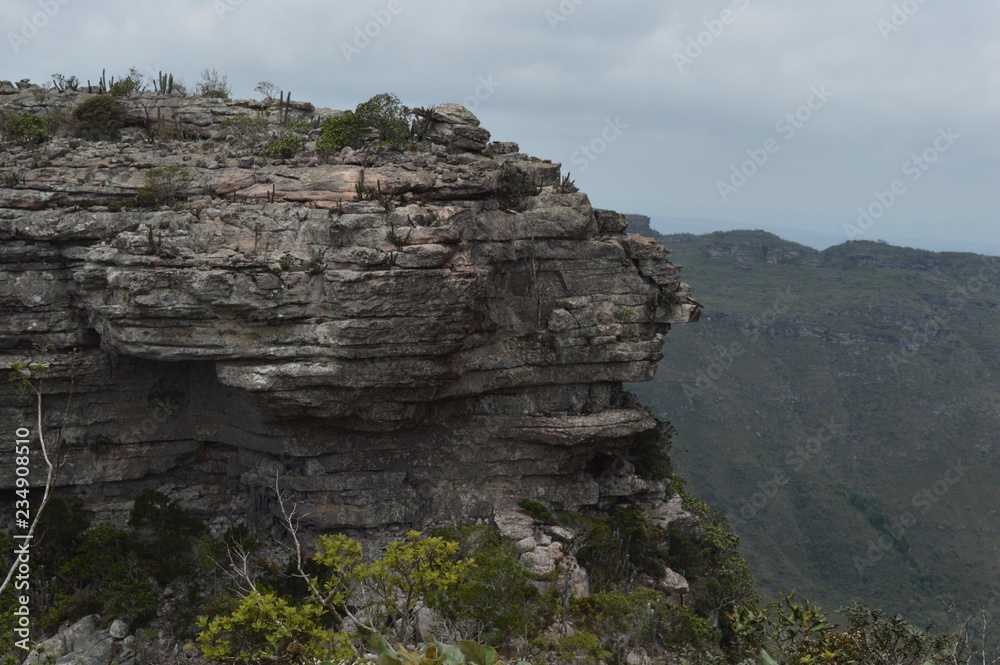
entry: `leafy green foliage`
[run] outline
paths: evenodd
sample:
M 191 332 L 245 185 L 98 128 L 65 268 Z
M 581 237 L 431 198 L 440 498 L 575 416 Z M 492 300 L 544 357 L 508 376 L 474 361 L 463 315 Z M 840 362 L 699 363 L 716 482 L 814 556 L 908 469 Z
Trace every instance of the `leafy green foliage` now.
M 284 159 L 290 158 L 305 149 L 305 140 L 302 136 L 292 133 L 288 133 L 282 137 L 273 139 L 264 145 L 261 151 L 261 155 L 267 157 L 276 157 Z
M 373 128 L 378 131 L 380 143 L 396 147 L 403 147 L 411 140 L 409 116 L 410 112 L 395 95 L 388 93 L 383 93 L 374 96 L 368 101 L 358 105 L 354 113 L 356 121 L 361 128 Z
M 474 559 L 475 564 L 466 568 L 459 583 L 449 587 L 431 597 L 431 606 L 455 626 L 461 634 L 474 635 L 488 643 L 503 644 L 518 636 L 524 636 L 541 629 L 538 611 L 539 592 L 533 584 L 534 578 L 518 561 L 518 552 L 513 543 L 506 541 L 495 527 L 484 525 L 474 525 L 447 530 L 439 534 L 446 539 L 459 543 L 458 555 L 464 559 Z
M 10 373 L 8 378 L 9 382 L 17 384 L 19 393 L 23 394 L 31 389 L 37 390 L 37 385 L 33 382 L 44 378 L 46 373 L 49 368 L 49 364 L 44 362 L 39 362 L 25 361 L 27 362 L 15 363 L 9 366 Z
M 133 534 L 132 546 L 141 560 L 147 564 L 147 568 L 160 585 L 165 586 L 178 579 L 194 574 L 197 570 L 196 542 L 207 532 L 205 525 L 193 517 L 176 502 L 159 492 L 145 490 L 135 501 L 128 524 Z
M 221 122 L 221 126 L 226 132 L 228 141 L 239 149 L 251 155 L 258 154 L 261 146 L 267 141 L 268 129 L 267 118 L 263 115 L 251 115 L 247 113 L 239 113 Z
M 346 147 L 360 147 L 362 138 L 362 129 L 354 113 L 350 112 L 340 116 L 325 119 L 320 125 L 320 135 L 316 145 L 317 151 L 321 153 L 330 153 L 338 151 Z
M 135 204 L 146 207 L 153 207 L 185 200 L 189 186 L 194 179 L 187 170 L 177 165 L 168 166 L 149 169 L 145 174 L 145 183 L 138 190 Z
M 259 663 L 296 663 L 313 662 L 322 658 L 350 659 L 354 653 L 348 637 L 323 625 L 324 607 L 312 602 L 295 605 L 273 593 L 254 590 L 240 599 L 232 613 L 211 619 L 203 618 L 198 621 L 202 629 L 195 640 L 203 656 L 211 661 L 239 665 L 253 665 Z
M 139 625 L 151 619 L 162 602 L 162 589 L 168 585 L 174 587 L 176 603 L 188 596 L 189 605 L 198 602 L 199 591 L 207 585 L 196 563 L 205 527 L 161 494 L 146 491 L 133 509 L 127 530 L 104 522 L 92 527 L 79 499 L 55 497 L 50 501 L 39 522 L 33 548 L 33 588 L 41 588 L 54 579 L 54 587 L 45 587 L 52 596 L 51 606 L 39 619 L 39 625 L 47 630 L 90 613 L 99 613 L 106 617 L 120 617 Z M 178 626 L 191 617 L 177 615 Z
M 672 525 L 669 532 L 670 548 L 667 564 L 675 571 L 683 571 L 692 588 L 692 604 L 707 611 L 729 612 L 735 606 L 753 606 L 758 602 L 753 577 L 745 560 L 739 550 L 739 537 L 731 532 L 722 515 L 683 490 L 683 480 L 676 476 L 674 484 L 683 498 L 685 509 L 701 519 L 701 535 L 694 535 L 688 530 Z M 723 640 L 728 643 L 732 638 L 732 630 L 724 616 L 720 621 Z
M 554 523 L 555 519 L 549 509 L 542 503 L 528 499 L 522 499 L 518 501 L 518 507 L 525 511 L 537 522 L 550 524 Z
M 527 208 L 527 198 L 539 195 L 540 189 L 535 183 L 532 177 L 523 169 L 510 163 L 504 163 L 499 174 L 496 196 L 501 209 L 507 211 L 522 211 Z
M 143 91 L 145 88 L 143 75 L 136 67 L 130 69 L 129 75 L 121 79 L 112 82 L 108 88 L 108 93 L 113 96 L 118 97 L 129 97 L 134 93 Z
M 405 624 L 411 621 L 418 602 L 433 595 L 442 593 L 458 584 L 466 570 L 474 563 L 468 559 L 457 559 L 459 544 L 437 536 L 428 536 L 416 531 L 409 531 L 404 539 L 390 542 L 380 559 L 358 566 L 358 572 L 364 584 L 375 596 L 387 617 L 401 611 Z
M 409 120 L 410 112 L 394 94 L 382 93 L 361 104 L 352 112 L 336 117 L 325 119 L 321 125 L 321 132 L 317 144 L 317 151 L 323 153 L 332 153 L 348 146 L 358 148 L 362 146 L 369 130 L 374 130 L 380 144 L 400 148 L 409 144 L 412 140 Z
M 126 108 L 118 98 L 107 95 L 100 95 L 83 102 L 73 110 L 73 115 L 77 122 L 74 132 L 77 136 L 90 140 L 117 140 L 125 124 Z
M 641 478 L 652 480 L 662 480 L 671 478 L 674 474 L 674 467 L 672 459 L 669 453 L 672 443 L 672 436 L 677 432 L 668 421 L 657 420 L 657 427 L 634 436 L 628 451 L 629 459 L 635 467 L 635 473 Z
M 666 553 L 662 530 L 651 523 L 641 510 L 632 508 L 616 508 L 611 514 L 579 518 L 579 522 L 586 530 L 577 558 L 587 570 L 593 582 L 601 587 L 614 588 L 625 588 L 631 585 L 640 574 L 655 578 L 664 575 Z
M 24 145 L 35 145 L 43 143 L 51 137 L 50 122 L 39 115 L 28 112 L 17 114 L 5 112 L 0 115 L 0 133 L 6 141 Z
M 664 593 L 643 587 L 638 587 L 631 591 L 601 590 L 584 599 L 573 601 L 573 612 L 578 625 L 598 636 L 603 649 L 612 652 L 618 661 L 624 660 L 628 652 L 640 649 L 652 652 L 689 647 L 708 650 L 719 638 L 709 619 L 698 615 L 692 607 L 672 605 Z
M 401 645 L 395 650 L 391 650 L 380 635 L 377 640 L 378 659 L 376 665 L 464 665 L 468 663 L 476 665 L 505 665 L 494 648 L 469 640 L 462 640 L 456 645 L 449 645 L 436 640 L 427 642 L 422 651 L 410 651 Z
M 967 662 L 969 652 L 963 634 L 933 634 L 929 628 L 920 629 L 899 616 L 888 617 L 885 612 L 859 604 L 841 610 L 849 619 L 847 631 L 839 632 L 827 619 L 826 613 L 807 602 L 794 601 L 794 592 L 764 609 L 740 607 L 729 616 L 737 637 L 734 653 L 737 657 L 760 655 L 760 662 L 781 665 L 794 665 L 816 663 L 835 663 L 839 665 L 921 665 L 927 663 L 950 663 Z
M 124 618 L 139 625 L 152 618 L 160 603 L 160 591 L 155 582 L 140 564 L 137 556 L 130 546 L 130 534 L 107 523 L 100 523 L 86 532 L 82 542 L 73 555 L 58 562 L 53 571 L 58 580 L 57 602 L 42 620 L 43 626 L 53 628 L 66 619 L 75 620 L 89 613 L 101 613 L 107 616 Z

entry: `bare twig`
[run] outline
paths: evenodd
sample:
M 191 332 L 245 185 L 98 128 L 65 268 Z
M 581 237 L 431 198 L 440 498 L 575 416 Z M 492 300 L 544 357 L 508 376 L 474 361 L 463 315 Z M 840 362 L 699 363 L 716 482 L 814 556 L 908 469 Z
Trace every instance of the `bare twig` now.
M 339 590 L 334 586 L 326 595 L 318 586 L 315 580 L 305 572 L 304 567 L 303 547 L 298 536 L 300 520 L 296 515 L 297 505 L 293 504 L 290 510 L 286 507 L 286 500 L 280 489 L 277 471 L 273 488 L 277 498 L 282 523 L 292 540 L 293 546 L 285 545 L 294 555 L 296 570 L 295 576 L 303 580 L 309 589 L 310 593 L 317 602 L 329 611 L 338 629 L 343 625 L 344 616 L 350 619 L 359 627 L 374 633 L 379 632 L 375 627 L 363 621 L 345 605 L 335 607 L 333 600 Z

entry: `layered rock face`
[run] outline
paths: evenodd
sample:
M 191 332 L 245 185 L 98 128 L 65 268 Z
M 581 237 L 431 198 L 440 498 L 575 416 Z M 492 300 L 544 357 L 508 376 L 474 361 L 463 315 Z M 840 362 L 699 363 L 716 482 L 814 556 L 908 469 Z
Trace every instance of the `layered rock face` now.
M 102 517 L 120 516 L 141 489 L 156 489 L 217 520 L 266 515 L 275 479 L 300 504 L 305 523 L 319 529 L 367 529 L 486 519 L 513 507 L 519 499 L 552 500 L 576 509 L 661 493 L 663 488 L 637 478 L 627 450 L 634 436 L 655 426 L 652 416 L 622 393 L 621 383 L 652 379 L 669 326 L 698 314 L 662 245 L 624 232 L 624 216 L 592 208 L 587 196 L 561 184 L 560 165 L 523 155 L 513 143 L 492 143 L 474 115 L 456 104 L 435 108 L 413 150 L 365 149 L 321 157 L 309 150 L 290 160 L 262 160 L 231 145 L 223 121 L 243 113 L 267 117 L 271 131 L 294 119 L 313 123 L 339 112 L 298 104 L 283 108 L 256 102 L 144 95 L 127 100 L 129 130 L 116 142 L 86 142 L 62 133 L 39 147 L 6 145 L 0 157 L 0 362 L 47 361 L 45 419 L 50 446 L 62 431 L 60 485 Z M 45 114 L 72 108 L 92 95 L 27 88 L 0 98 L 4 110 Z M 182 174 L 181 202 L 157 207 L 132 206 L 141 187 L 167 172 Z M 0 398 L 0 416 L 10 429 L 29 427 L 37 440 L 33 397 L 6 388 Z M 537 186 L 524 199 L 509 200 L 510 174 L 525 172 Z M 2 448 L 0 468 L 13 469 L 12 448 Z M 3 472 L 2 487 L 12 488 L 13 474 Z

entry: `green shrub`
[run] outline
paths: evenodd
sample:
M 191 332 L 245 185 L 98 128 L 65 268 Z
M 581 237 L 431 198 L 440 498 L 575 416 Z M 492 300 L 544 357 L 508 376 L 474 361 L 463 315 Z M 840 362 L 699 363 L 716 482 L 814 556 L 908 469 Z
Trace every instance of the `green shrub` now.
M 147 569 L 160 585 L 164 586 L 195 573 L 197 568 L 196 544 L 206 531 L 205 525 L 193 517 L 176 503 L 160 492 L 146 490 L 135 500 L 128 523 L 133 535 L 132 546 Z
M 145 88 L 143 75 L 134 67 L 130 69 L 129 75 L 112 83 L 108 88 L 108 93 L 113 96 L 118 97 L 128 97 L 137 92 L 141 92 Z
M 151 169 L 146 172 L 144 185 L 139 188 L 136 199 L 137 206 L 151 207 L 186 200 L 189 186 L 193 179 L 187 170 L 179 166 L 173 165 Z
M 268 133 L 268 125 L 267 118 L 262 115 L 252 115 L 245 113 L 239 113 L 221 122 L 220 126 L 227 131 L 227 140 L 239 149 L 244 151 L 251 155 L 257 154 L 261 146 L 266 142 Z
M 395 95 L 384 93 L 375 96 L 366 102 L 359 104 L 355 111 L 336 117 L 325 119 L 321 125 L 321 133 L 317 143 L 317 151 L 323 153 L 332 153 L 347 147 L 359 148 L 363 144 L 367 130 L 374 129 L 378 134 L 378 139 L 381 144 L 396 147 L 404 147 L 412 141 L 409 119 L 410 112 Z
M 0 131 L 6 139 L 12 142 L 26 145 L 43 143 L 51 138 L 51 133 L 49 123 L 46 119 L 36 114 L 28 112 L 19 114 L 7 113 L 0 115 Z
M 536 521 L 540 523 L 552 524 L 555 520 L 550 510 L 544 505 L 538 502 L 527 499 L 523 499 L 518 502 L 517 506 L 526 512 Z
M 807 602 L 793 601 L 794 593 L 772 603 L 767 609 L 739 607 L 728 617 L 736 635 L 733 652 L 736 658 L 761 656 L 761 661 L 789 665 L 804 663 L 835 663 L 839 665 L 918 664 L 969 662 L 970 650 L 966 633 L 936 634 L 931 632 L 931 626 L 919 628 L 898 615 L 890 617 L 885 612 L 859 604 L 838 610 L 848 618 L 847 631 L 839 632 L 828 622 L 826 613 Z
M 202 629 L 196 639 L 197 646 L 205 658 L 214 662 L 242 665 L 252 663 L 296 663 L 317 662 L 321 659 L 349 660 L 354 656 L 348 636 L 325 627 L 323 617 L 326 612 L 319 604 L 308 602 L 297 606 L 273 593 L 259 591 L 255 589 L 241 599 L 232 613 L 211 619 L 203 618 L 198 622 Z
M 80 137 L 90 140 L 117 140 L 125 124 L 126 107 L 115 97 L 104 95 L 100 95 L 87 100 L 74 109 L 73 114 L 77 122 L 75 134 Z
M 672 483 L 683 499 L 684 508 L 702 520 L 700 536 L 673 523 L 669 530 L 670 547 L 667 565 L 674 570 L 685 571 L 685 576 L 691 585 L 690 603 L 703 612 L 714 611 L 724 612 L 735 606 L 756 606 L 758 599 L 754 590 L 755 584 L 747 562 L 739 551 L 740 537 L 732 533 L 722 514 L 685 492 L 683 478 L 675 475 Z M 719 625 L 724 644 L 729 644 L 735 638 L 727 614 L 720 617 Z
M 485 525 L 473 525 L 439 532 L 442 537 L 459 543 L 459 557 L 474 560 L 475 564 L 466 569 L 459 583 L 432 597 L 431 606 L 466 635 L 475 635 L 489 643 L 504 644 L 514 637 L 527 635 L 538 628 L 535 612 L 539 594 L 533 583 L 534 577 L 519 562 L 519 554 L 514 544 L 504 539 L 496 527 Z
M 383 144 L 401 148 L 411 141 L 410 124 L 409 120 L 410 112 L 395 95 L 388 93 L 383 93 L 374 96 L 368 101 L 358 105 L 355 111 L 355 117 L 360 126 L 364 128 L 373 128 L 378 131 L 380 140 Z
M 57 601 L 40 622 L 44 628 L 53 629 L 65 620 L 76 620 L 87 614 L 100 613 L 108 617 L 124 618 L 135 624 L 142 624 L 153 617 L 160 603 L 160 591 L 155 582 L 141 566 L 135 553 L 130 546 L 130 534 L 107 523 L 102 523 L 88 530 L 74 555 L 62 560 L 53 571 L 57 578 Z
M 691 607 L 671 605 L 665 593 L 644 587 L 638 587 L 628 592 L 608 590 L 596 592 L 587 598 L 573 601 L 573 611 L 580 626 L 599 635 L 604 647 L 616 651 L 619 659 L 623 659 L 625 652 L 639 648 L 655 651 L 665 648 L 675 649 L 685 647 L 708 648 L 716 643 L 718 636 L 709 619 L 701 616 Z
M 666 552 L 662 549 L 663 535 L 660 528 L 650 523 L 643 511 L 636 508 L 616 508 L 611 514 L 592 517 L 580 517 L 577 522 L 586 529 L 582 545 L 577 554 L 578 561 L 587 569 L 592 581 L 599 587 L 612 588 L 628 588 L 640 574 L 655 578 L 661 577 L 665 572 Z
M 673 462 L 669 453 L 672 443 L 672 437 L 676 430 L 672 426 L 669 421 L 663 421 L 657 420 L 657 425 L 654 429 L 648 430 L 633 437 L 628 452 L 629 461 L 634 465 L 636 475 L 643 479 L 656 480 L 663 480 L 671 478 L 674 474 Z
M 298 134 L 292 132 L 288 132 L 281 136 L 271 140 L 266 143 L 260 151 L 260 155 L 266 157 L 273 157 L 285 159 L 291 158 L 305 149 L 306 142 L 304 137 Z
M 527 198 L 538 195 L 540 191 L 529 174 L 521 168 L 506 162 L 501 168 L 496 194 L 497 200 L 502 210 L 510 211 L 523 211 L 527 206 Z
M 362 130 L 353 111 L 343 115 L 326 119 L 321 123 L 320 134 L 316 147 L 318 152 L 325 153 L 337 152 L 345 147 L 360 147 L 362 138 Z

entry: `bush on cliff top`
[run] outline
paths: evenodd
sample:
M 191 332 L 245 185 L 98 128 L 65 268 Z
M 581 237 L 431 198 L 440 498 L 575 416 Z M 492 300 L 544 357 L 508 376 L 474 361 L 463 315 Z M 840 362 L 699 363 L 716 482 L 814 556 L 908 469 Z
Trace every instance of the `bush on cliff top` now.
M 0 115 L 0 132 L 5 140 L 20 144 L 39 144 L 48 140 L 51 136 L 49 122 L 44 118 L 31 112 L 18 114 L 5 112 Z
M 362 146 L 369 130 L 377 131 L 379 144 L 402 148 L 412 140 L 409 120 L 410 110 L 404 106 L 396 96 L 389 93 L 382 93 L 357 106 L 354 112 L 349 112 L 341 116 L 326 119 L 321 126 L 321 135 L 317 142 L 317 152 L 328 153 L 338 151 L 345 147 L 358 148 Z
M 126 107 L 115 97 L 104 95 L 100 95 L 83 102 L 72 112 L 77 124 L 74 131 L 77 136 L 90 140 L 117 140 L 125 124 Z

